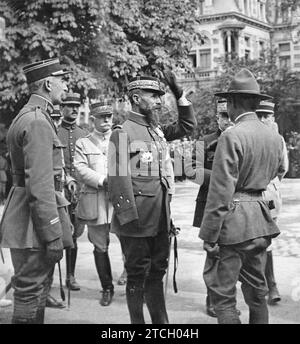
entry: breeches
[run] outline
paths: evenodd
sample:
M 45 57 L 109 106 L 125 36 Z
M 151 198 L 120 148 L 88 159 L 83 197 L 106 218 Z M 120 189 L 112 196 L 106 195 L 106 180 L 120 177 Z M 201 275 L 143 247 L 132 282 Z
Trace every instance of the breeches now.
M 251 310 L 259 307 L 265 303 L 265 296 L 268 292 L 265 277 L 266 249 L 271 243 L 271 238 L 258 238 L 240 244 L 220 246 L 220 259 L 212 259 L 207 257 L 205 264 L 203 276 L 206 284 L 211 294 L 212 302 L 216 311 L 223 311 L 229 309 L 235 308 L 236 304 L 236 285 L 239 280 L 242 284 L 242 290 L 246 302 Z
M 21 249 L 11 249 L 11 256 L 14 269 L 14 275 L 12 278 L 12 286 L 14 289 L 14 312 L 13 317 L 20 319 L 33 319 L 36 317 L 37 313 L 45 308 L 46 298 L 50 289 L 53 279 L 54 265 L 49 265 L 49 263 L 45 261 L 45 251 L 41 250 Z
M 146 279 L 153 280 L 162 280 L 168 266 L 169 242 L 168 234 L 166 230 L 162 230 L 154 237 L 132 237 L 120 236 L 120 240 L 123 253 L 125 256 L 125 266 L 127 273 L 127 286 L 136 286 L 143 287 Z
M 88 237 L 89 241 L 93 244 L 96 250 L 100 252 L 107 252 L 109 247 L 110 239 L 109 235 L 110 231 L 110 225 L 104 225 L 106 224 L 102 225 L 98 225 L 92 226 L 93 225 L 88 225 Z

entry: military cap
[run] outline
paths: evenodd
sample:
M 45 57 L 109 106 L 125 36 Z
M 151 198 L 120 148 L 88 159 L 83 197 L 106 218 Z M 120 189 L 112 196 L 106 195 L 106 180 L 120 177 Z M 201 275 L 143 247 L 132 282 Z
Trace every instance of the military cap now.
M 217 114 L 222 113 L 227 113 L 227 100 L 225 99 L 221 99 L 217 101 Z
M 94 117 L 105 115 L 113 114 L 113 109 L 112 102 L 110 99 L 106 99 L 106 100 L 99 101 L 94 103 L 90 105 L 90 115 Z
M 131 91 L 135 89 L 140 89 L 159 93 L 160 95 L 164 95 L 165 91 L 163 86 L 164 84 L 158 79 L 154 77 L 146 76 L 139 76 L 134 78 L 128 83 L 127 88 L 128 91 Z
M 76 93 L 71 92 L 67 93 L 63 101 L 62 105 L 81 105 L 81 98 L 79 93 Z
M 221 92 L 215 93 L 216 96 L 226 98 L 230 97 L 232 95 L 237 94 L 252 95 L 256 96 L 262 100 L 271 99 L 273 98 L 269 95 L 263 94 L 260 91 L 260 87 L 254 76 L 248 69 L 244 68 L 237 73 L 236 74 L 232 80 L 227 91 L 228 92 Z
M 27 81 L 28 84 L 45 78 L 51 76 L 60 76 L 71 73 L 68 71 L 64 70 L 58 58 L 52 58 L 54 59 L 49 59 L 40 61 L 24 66 L 23 68 Z
M 61 112 L 60 107 L 59 105 L 54 105 L 53 110 L 53 111 L 50 116 L 52 117 L 50 118 L 57 119 L 62 117 L 62 116 Z
M 255 111 L 258 112 L 268 114 L 274 114 L 274 110 L 275 104 L 273 102 L 267 101 L 261 101 L 257 110 Z

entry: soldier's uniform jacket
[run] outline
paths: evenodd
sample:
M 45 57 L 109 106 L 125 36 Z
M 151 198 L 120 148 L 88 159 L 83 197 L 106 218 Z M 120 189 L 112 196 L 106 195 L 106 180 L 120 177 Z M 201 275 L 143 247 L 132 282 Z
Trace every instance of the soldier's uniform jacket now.
M 196 200 L 196 206 L 194 214 L 193 227 L 200 227 L 203 218 L 208 192 L 210 176 L 218 140 L 222 132 L 219 128 L 217 131 L 211 134 L 207 135 L 203 137 L 204 145 L 204 177 L 203 182 L 199 190 Z
M 272 218 L 267 202 L 260 198 L 261 192 L 265 190 L 270 181 L 278 175 L 283 167 L 283 145 L 280 135 L 269 128 L 258 119 L 255 113 L 248 113 L 242 115 L 234 127 L 222 134 L 219 139 L 214 161 L 209 188 L 209 192 L 203 220 L 199 235 L 201 239 L 212 243 L 217 242 L 224 245 L 241 243 L 256 238 L 266 236 L 277 236 L 280 232 Z M 247 201 L 243 201 L 243 197 L 237 196 L 237 192 L 246 194 Z M 254 196 L 251 202 L 249 194 Z
M 13 184 L 6 203 L 1 224 L 2 247 L 23 249 L 28 248 L 40 248 L 59 237 L 63 237 L 65 247 L 72 246 L 71 227 L 65 207 L 69 204 L 62 194 L 61 178 L 63 165 L 62 152 L 62 144 L 57 136 L 56 131 L 49 114 L 52 110 L 52 105 L 44 98 L 33 94 L 13 122 L 7 136 L 13 176 Z
M 113 209 L 111 204 L 108 200 L 107 194 L 102 186 L 105 178 L 107 178 L 107 158 L 109 139 L 112 131 L 105 133 L 96 133 L 95 131 L 87 137 L 81 138 L 76 142 L 76 150 L 74 164 L 80 180 L 83 184 L 80 194 L 77 209 L 77 215 L 79 219 L 89 225 L 100 225 L 110 223 Z
M 130 111 L 128 120 L 123 124 L 123 128 L 114 130 L 111 136 L 110 142 L 108 166 L 109 178 L 109 190 L 110 198 L 114 207 L 114 212 L 112 222 L 112 230 L 122 235 L 141 237 L 155 236 L 158 231 L 162 212 L 166 214 L 167 228 L 169 224 L 169 205 L 168 198 L 164 196 L 169 192 L 171 176 L 167 161 L 169 160 L 167 141 L 175 140 L 190 133 L 196 124 L 191 105 L 186 106 L 179 106 L 179 118 L 177 122 L 171 125 L 166 125 L 152 130 L 143 115 Z M 138 228 L 129 224 L 134 220 L 138 220 Z
M 65 147 L 64 151 L 64 155 L 65 167 L 67 176 L 70 176 L 76 179 L 76 176 L 74 164 L 75 149 L 76 141 L 80 138 L 87 136 L 88 132 L 80 127 L 75 123 L 70 123 L 63 119 L 61 124 L 58 129 L 58 136 L 60 140 Z

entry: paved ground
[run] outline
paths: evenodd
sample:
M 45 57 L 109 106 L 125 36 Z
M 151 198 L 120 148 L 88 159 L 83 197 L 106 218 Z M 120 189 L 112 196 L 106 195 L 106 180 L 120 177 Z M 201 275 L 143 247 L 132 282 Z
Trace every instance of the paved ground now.
M 171 275 L 173 270 L 172 259 L 168 288 L 167 307 L 171 323 L 184 324 L 215 324 L 216 320 L 207 316 L 205 312 L 205 287 L 202 278 L 202 272 L 205 256 L 202 250 L 202 243 L 198 238 L 198 229 L 191 226 L 198 187 L 190 182 L 176 183 L 176 195 L 172 203 L 174 223 L 182 229 L 178 238 L 179 246 L 179 265 L 177 275 L 177 280 L 179 291 L 176 295 L 173 291 Z M 275 271 L 282 300 L 278 306 L 270 307 L 270 323 L 300 323 L 300 229 L 300 180 L 294 179 L 288 179 L 283 181 L 282 190 L 284 202 L 283 210 L 279 222 L 282 233 L 274 242 L 274 249 Z M 101 307 L 98 302 L 100 285 L 97 277 L 92 254 L 93 249 L 85 234 L 79 239 L 79 256 L 77 268 L 77 279 L 82 287 L 80 292 L 72 292 L 71 308 L 62 310 L 47 309 L 46 316 L 46 323 L 53 324 L 114 324 L 129 323 L 125 297 L 125 287 L 116 285 L 114 302 L 108 307 Z M 121 252 L 118 240 L 112 234 L 110 250 L 114 278 L 115 282 L 122 270 Z M 1 289 L 1 277 L 8 280 L 12 272 L 8 251 L 4 249 L 7 262 L 5 268 L 0 262 L 0 291 Z M 238 296 L 238 306 L 242 313 L 241 319 L 244 324 L 248 321 L 247 309 L 239 289 Z M 6 309 L 0 309 L 0 323 L 9 323 L 12 311 L 11 307 Z M 59 298 L 57 270 L 52 294 Z M 150 324 L 150 318 L 145 308 L 146 321 Z M 11 291 L 6 298 L 12 298 Z M 65 270 L 63 266 L 63 274 Z

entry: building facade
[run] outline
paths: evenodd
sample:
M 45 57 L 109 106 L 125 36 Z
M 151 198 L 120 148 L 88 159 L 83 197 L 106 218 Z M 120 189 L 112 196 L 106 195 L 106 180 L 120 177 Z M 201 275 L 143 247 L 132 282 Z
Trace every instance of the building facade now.
M 193 68 L 193 72 L 187 73 L 182 73 L 180 79 L 183 85 L 187 88 L 193 87 L 212 82 L 220 70 L 221 66 L 220 60 L 223 58 L 228 59 L 235 57 L 250 59 L 264 59 L 266 51 L 270 48 L 278 50 L 278 64 L 282 67 L 290 68 L 291 70 L 300 72 L 300 39 L 299 35 L 300 27 L 300 10 L 293 10 L 281 7 L 281 0 L 199 0 L 198 14 L 200 21 L 198 28 L 199 32 L 203 38 L 200 45 L 193 47 L 190 53 L 190 57 Z

